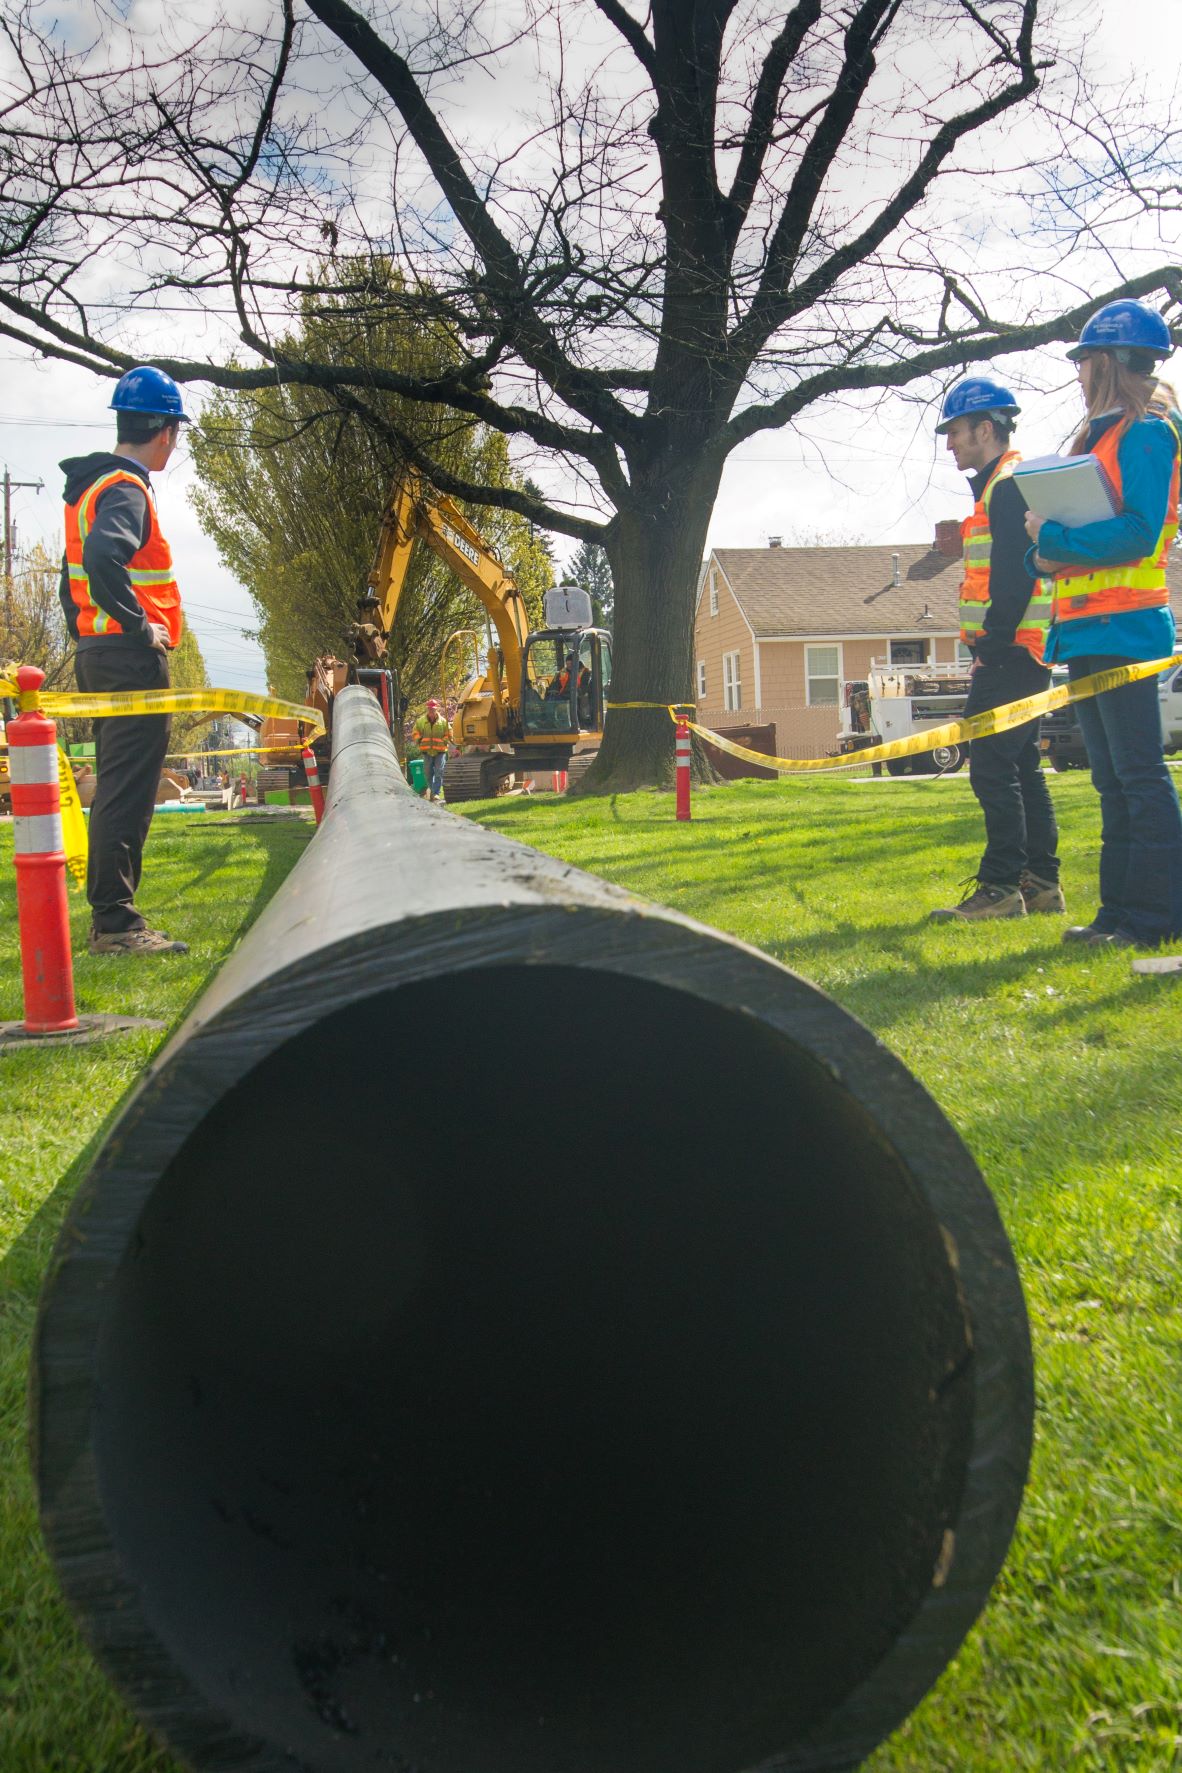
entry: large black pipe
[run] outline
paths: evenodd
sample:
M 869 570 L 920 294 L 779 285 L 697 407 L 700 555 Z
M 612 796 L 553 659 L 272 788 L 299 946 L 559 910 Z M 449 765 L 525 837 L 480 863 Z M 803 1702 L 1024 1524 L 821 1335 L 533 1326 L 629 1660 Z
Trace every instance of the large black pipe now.
M 852 1767 L 907 1714 L 955 1652 L 1002 1562 L 1020 1500 L 1031 1434 L 1031 1364 L 1021 1286 L 995 1207 L 971 1158 L 931 1099 L 876 1039 L 811 985 L 742 945 L 416 800 L 404 789 L 376 703 L 360 688 L 339 698 L 328 817 L 304 857 L 125 1107 L 75 1199 L 42 1298 L 34 1371 L 36 1457 L 44 1530 L 64 1588 L 99 1658 L 139 1713 L 192 1767 L 222 1773 L 704 1773 Z

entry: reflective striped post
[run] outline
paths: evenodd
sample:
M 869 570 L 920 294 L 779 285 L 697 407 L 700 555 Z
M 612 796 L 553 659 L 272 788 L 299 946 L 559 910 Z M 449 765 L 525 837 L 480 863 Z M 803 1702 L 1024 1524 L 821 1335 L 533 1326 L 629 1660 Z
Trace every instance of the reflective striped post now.
M 66 877 L 59 798 L 56 724 L 39 710 L 39 692 L 45 673 L 28 665 L 17 672 L 20 713 L 7 727 L 14 826 L 18 916 L 24 995 L 24 1030 L 30 1034 L 50 1034 L 79 1028 L 74 999 Z
M 568 770 L 555 770 L 553 773 L 553 787 L 555 792 L 561 794 L 566 794 L 568 787 Z
M 311 746 L 305 746 L 302 754 L 307 786 L 317 825 L 321 823 L 324 813 L 324 797 L 319 778 L 317 759 Z
M 691 739 L 688 726 L 684 719 L 679 719 L 676 728 L 676 820 L 687 821 L 691 819 L 690 791 L 691 753 Z

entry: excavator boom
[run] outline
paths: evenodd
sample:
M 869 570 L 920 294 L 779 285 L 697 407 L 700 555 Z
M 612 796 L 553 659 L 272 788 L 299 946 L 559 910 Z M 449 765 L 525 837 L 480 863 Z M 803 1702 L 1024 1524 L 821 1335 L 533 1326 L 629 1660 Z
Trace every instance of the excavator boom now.
M 382 520 L 378 546 L 369 577 L 369 594 L 383 645 L 393 627 L 415 543 L 421 539 L 482 603 L 494 626 L 502 655 L 507 715 L 515 719 L 521 708 L 524 651 L 529 629 L 526 606 L 513 578 L 506 572 L 492 549 L 451 499 L 439 494 L 410 469 L 396 480 Z

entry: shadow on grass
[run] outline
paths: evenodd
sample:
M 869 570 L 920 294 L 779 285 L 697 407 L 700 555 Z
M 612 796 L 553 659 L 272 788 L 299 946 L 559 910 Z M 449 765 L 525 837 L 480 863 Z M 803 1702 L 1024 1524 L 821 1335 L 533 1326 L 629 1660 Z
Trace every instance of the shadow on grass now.
M 974 1153 L 994 1147 L 1000 1132 L 1006 1146 L 1023 1152 L 1039 1184 L 1076 1185 L 1079 1177 L 1119 1163 L 1144 1161 L 1145 1108 L 1157 1099 L 1165 1116 L 1177 1100 L 1182 1081 L 1182 1062 L 1175 1051 L 1163 1062 L 1157 1057 L 1132 1064 L 1124 1053 L 1113 1054 L 1110 1064 L 1089 1065 L 1086 1086 L 1086 1114 L 1081 1114 L 1079 1101 L 1056 1096 L 1046 1098 L 1032 1111 L 1024 1102 L 1019 1125 L 1014 1124 L 1012 1103 L 1006 1098 L 990 1101 L 958 1118 L 958 1129 Z M 1137 1114 L 1130 1114 L 1131 1103 L 1137 1104 Z
M 949 999 L 985 998 L 1001 987 L 1029 979 L 1035 967 L 1059 956 L 1057 948 L 1025 948 L 1007 953 L 983 952 L 961 959 L 934 959 L 920 948 L 920 940 L 931 932 L 925 918 L 876 926 L 872 936 L 884 953 L 907 963 L 906 970 L 886 966 L 839 983 L 823 985 L 840 1003 L 877 1032 Z M 759 942 L 762 948 L 783 964 L 817 979 L 811 963 L 820 957 L 830 961 L 848 952 L 864 951 L 870 935 L 864 925 L 847 923 L 806 935 Z
M 244 934 L 299 860 L 313 834 L 307 828 L 290 826 L 252 830 L 249 834 L 254 843 L 265 852 L 264 866 L 257 878 L 255 889 L 227 943 L 227 952 Z M 209 853 L 208 861 L 204 856 L 171 895 L 170 904 L 183 905 L 183 897 L 213 879 L 233 858 L 233 845 L 242 841 L 240 835 L 227 831 L 225 840 L 220 832 L 205 837 Z M 188 859 L 182 856 L 174 865 L 184 866 Z

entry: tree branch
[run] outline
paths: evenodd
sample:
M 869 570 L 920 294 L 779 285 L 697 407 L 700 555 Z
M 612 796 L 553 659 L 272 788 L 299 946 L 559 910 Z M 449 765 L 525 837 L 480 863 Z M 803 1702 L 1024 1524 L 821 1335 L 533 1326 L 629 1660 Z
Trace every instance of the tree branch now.
M 476 484 L 459 477 L 434 460 L 418 442 L 386 415 L 347 395 L 340 395 L 341 404 L 368 427 L 384 436 L 400 459 L 423 474 L 439 492 L 473 504 L 510 510 L 545 528 L 555 530 L 582 541 L 600 541 L 609 524 L 576 517 L 520 489 Z
M 987 335 L 962 335 L 940 345 L 892 363 L 837 365 L 806 378 L 773 402 L 749 406 L 735 416 L 724 429 L 728 451 L 760 431 L 785 425 L 807 406 L 825 395 L 862 389 L 896 387 L 944 369 L 962 367 L 1057 342 L 1074 342 L 1086 320 L 1107 302 L 1126 297 L 1142 299 L 1161 290 L 1182 307 L 1182 266 L 1166 266 L 1094 295 L 1072 309 L 1036 326 L 1007 328 L 995 325 Z M 880 323 L 872 337 L 883 331 Z
M 396 106 L 444 196 L 486 268 L 485 292 L 501 315 L 507 335 L 527 363 L 541 373 L 563 401 L 606 433 L 621 439 L 636 434 L 635 418 L 606 388 L 586 379 L 544 325 L 527 291 L 518 257 L 492 218 L 404 58 L 383 41 L 346 0 L 304 0 L 313 13 L 377 80 Z
M 780 92 L 787 73 L 798 53 L 808 32 L 821 16 L 822 0 L 798 0 L 764 58 L 752 103 L 750 119 L 741 150 L 739 162 L 728 196 L 729 211 L 728 234 L 732 248 L 747 217 L 772 137 Z
M 620 0 L 595 0 L 596 6 L 625 39 L 643 68 L 651 77 L 655 71 L 655 59 L 654 50 L 638 21 L 629 14 Z
M 749 348 L 758 349 L 779 323 L 775 318 L 785 287 L 808 232 L 822 185 L 854 120 L 875 71 L 874 45 L 878 28 L 897 0 L 864 0 L 846 30 L 842 66 L 820 120 L 792 180 L 773 234 L 759 290 L 745 323 L 737 331 L 734 342 L 741 359 Z

